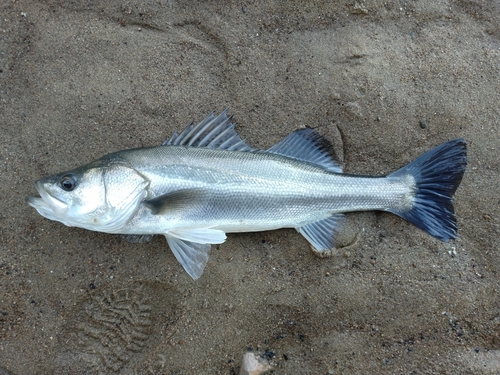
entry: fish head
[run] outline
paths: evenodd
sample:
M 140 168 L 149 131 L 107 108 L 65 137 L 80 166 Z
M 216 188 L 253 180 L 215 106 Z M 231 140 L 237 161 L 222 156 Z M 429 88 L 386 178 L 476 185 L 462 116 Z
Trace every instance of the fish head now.
M 148 181 L 134 169 L 124 165 L 100 160 L 70 171 L 43 178 L 35 182 L 35 186 L 41 197 L 27 196 L 27 203 L 35 208 L 41 215 L 51 220 L 58 221 L 68 226 L 74 226 L 96 231 L 111 233 L 119 233 L 120 229 L 128 222 L 138 209 L 141 202 L 147 194 Z

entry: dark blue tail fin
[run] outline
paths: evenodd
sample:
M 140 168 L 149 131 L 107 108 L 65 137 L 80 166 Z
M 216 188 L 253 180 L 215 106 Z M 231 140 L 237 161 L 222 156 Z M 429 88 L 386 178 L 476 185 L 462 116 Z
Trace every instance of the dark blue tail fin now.
M 452 197 L 459 185 L 467 165 L 466 144 L 465 139 L 456 139 L 440 145 L 424 154 L 406 166 L 389 175 L 393 177 L 412 175 L 415 181 L 415 196 L 413 205 L 408 211 L 394 210 L 389 211 L 396 214 L 437 238 L 446 242 L 456 237 L 457 229 Z

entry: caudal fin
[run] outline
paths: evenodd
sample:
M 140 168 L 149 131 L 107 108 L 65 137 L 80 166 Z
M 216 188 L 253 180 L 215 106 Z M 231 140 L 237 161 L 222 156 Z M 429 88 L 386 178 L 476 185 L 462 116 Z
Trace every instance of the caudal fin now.
M 415 196 L 413 205 L 408 211 L 390 210 L 392 213 L 396 214 L 437 238 L 446 242 L 456 237 L 457 229 L 456 218 L 453 205 L 452 197 L 459 185 L 467 165 L 466 144 L 465 139 L 456 139 L 442 144 L 427 152 L 406 166 L 391 174 L 391 177 L 413 176 L 415 183 Z

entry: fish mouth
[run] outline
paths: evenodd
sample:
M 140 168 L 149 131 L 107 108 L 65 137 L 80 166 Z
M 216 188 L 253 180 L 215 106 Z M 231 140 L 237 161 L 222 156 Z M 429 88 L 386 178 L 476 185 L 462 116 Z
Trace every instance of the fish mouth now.
M 67 203 L 56 197 L 50 194 L 44 187 L 44 182 L 40 180 L 35 182 L 35 186 L 40 196 L 27 196 L 26 201 L 29 205 L 36 209 L 41 215 L 52 220 L 54 220 L 57 214 L 63 213 L 68 207 Z

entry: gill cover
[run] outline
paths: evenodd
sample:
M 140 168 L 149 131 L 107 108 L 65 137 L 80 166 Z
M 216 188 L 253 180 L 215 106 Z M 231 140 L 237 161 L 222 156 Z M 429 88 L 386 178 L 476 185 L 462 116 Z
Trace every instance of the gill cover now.
M 114 164 L 112 167 L 105 168 L 103 172 L 103 182 L 105 189 L 104 197 L 106 210 L 102 211 L 97 209 L 94 219 L 95 226 L 88 229 L 96 230 L 98 227 L 100 231 L 110 233 L 115 233 L 121 229 L 136 212 L 140 204 L 147 194 L 148 180 L 131 168 Z

